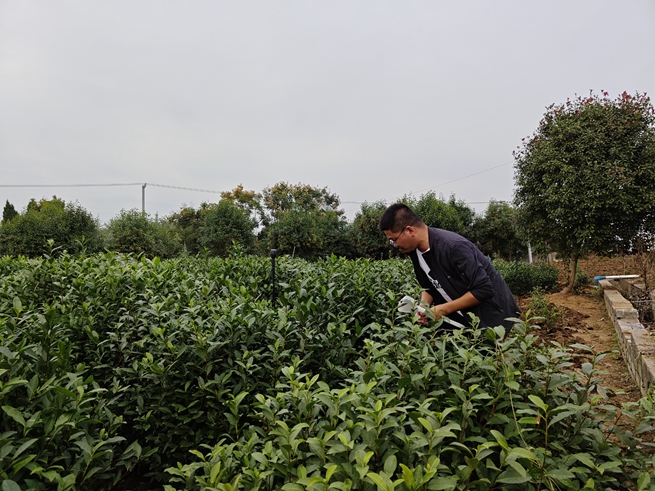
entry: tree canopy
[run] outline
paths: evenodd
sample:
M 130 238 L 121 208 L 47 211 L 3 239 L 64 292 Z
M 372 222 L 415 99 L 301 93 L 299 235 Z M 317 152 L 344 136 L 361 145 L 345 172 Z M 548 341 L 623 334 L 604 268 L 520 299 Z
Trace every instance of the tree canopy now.
M 3 209 L 2 220 L 2 224 L 6 223 L 7 222 L 19 214 L 16 210 L 13 204 L 12 204 L 7 200 L 5 205 Z
M 655 209 L 655 112 L 649 98 L 644 94 L 629 95 L 625 92 L 615 99 L 609 98 L 606 91 L 599 95 L 592 93 L 587 97 L 579 96 L 562 104 L 549 106 L 533 135 L 525 139 L 515 152 L 516 205 L 519 213 L 519 224 L 532 244 L 557 252 L 571 259 L 570 287 L 574 283 L 578 257 L 590 252 L 602 253 L 629 248 L 637 235 L 649 229 Z
M 511 261 L 525 256 L 527 252 L 527 244 L 519 238 L 516 221 L 516 209 L 507 202 L 491 201 L 483 215 L 476 217 L 473 227 L 473 236 L 480 250 L 485 254 L 497 258 Z
M 135 209 L 130 210 L 121 210 L 120 214 L 109 221 L 106 230 L 106 247 L 110 250 L 126 253 L 142 254 L 148 257 L 154 257 L 171 258 L 181 251 L 181 244 L 175 240 L 168 223 L 157 218 L 152 218 Z
M 475 211 L 462 201 L 457 199 L 452 194 L 447 201 L 442 195 L 438 196 L 434 191 L 428 191 L 417 198 L 405 196 L 400 200 L 411 208 L 424 222 L 427 226 L 445 229 L 459 234 L 468 238 L 471 238 L 471 229 L 475 216 Z
M 32 199 L 28 204 L 24 212 L 14 215 L 9 210 L 8 215 L 14 216 L 4 221 L 0 230 L 0 253 L 11 255 L 22 255 L 30 257 L 37 257 L 56 249 L 74 253 L 84 250 L 93 253 L 101 248 L 102 242 L 97 221 L 87 210 L 77 203 L 68 203 L 54 196 L 51 200 L 43 199 L 39 201 Z
M 229 199 L 223 199 L 215 206 L 210 208 L 205 215 L 205 223 L 200 235 L 200 243 L 210 251 L 213 255 L 226 256 L 232 247 L 237 244 L 246 252 L 253 252 L 255 247 L 255 236 L 252 232 L 257 223 L 248 216 L 248 212 Z
M 390 257 L 395 251 L 387 238 L 379 229 L 379 221 L 387 206 L 384 201 L 378 201 L 371 203 L 364 202 L 355 216 L 351 233 L 351 240 L 358 255 L 365 257 L 376 259 L 382 259 Z
M 268 248 L 275 248 L 282 252 L 309 258 L 332 254 L 349 255 L 349 243 L 347 235 L 347 223 L 340 208 L 340 198 L 326 188 L 319 188 L 300 183 L 295 185 L 282 182 L 263 190 L 263 204 L 266 211 L 263 221 L 265 227 L 261 234 Z

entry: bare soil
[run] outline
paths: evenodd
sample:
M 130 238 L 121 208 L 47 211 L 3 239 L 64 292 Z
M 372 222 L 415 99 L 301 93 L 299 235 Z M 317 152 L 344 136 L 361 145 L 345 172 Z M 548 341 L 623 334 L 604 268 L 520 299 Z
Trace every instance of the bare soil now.
M 597 353 L 609 352 L 599 364 L 599 368 L 605 373 L 601 375 L 602 384 L 612 398 L 611 403 L 618 406 L 625 402 L 635 402 L 641 398 L 641 393 L 629 374 L 627 366 L 620 352 L 616 333 L 607 313 L 602 294 L 591 283 L 582 288 L 576 293 L 569 294 L 553 293 L 546 295 L 549 304 L 561 311 L 562 315 L 554 330 L 541 329 L 539 336 L 546 342 L 554 341 L 563 345 L 568 345 L 576 343 L 588 346 Z M 579 262 L 578 270 L 580 274 L 586 275 L 591 282 L 596 275 L 644 274 L 638 256 L 603 257 L 593 256 Z M 568 265 L 564 262 L 554 263 L 560 269 L 561 288 L 567 283 Z M 519 299 L 519 306 L 526 311 L 530 300 L 529 296 Z M 576 366 L 583 362 L 588 355 L 583 351 L 574 351 L 578 356 Z

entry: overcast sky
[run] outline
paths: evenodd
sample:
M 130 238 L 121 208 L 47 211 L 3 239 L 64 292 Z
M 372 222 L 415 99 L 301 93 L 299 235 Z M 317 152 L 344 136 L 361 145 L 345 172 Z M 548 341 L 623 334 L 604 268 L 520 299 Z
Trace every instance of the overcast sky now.
M 339 0 L 257 1 L 78 0 L 62 1 L 0 0 L 0 185 L 150 183 L 218 191 L 229 190 L 240 184 L 257 192 L 280 181 L 324 187 L 339 195 L 351 219 L 361 202 L 383 199 L 390 203 L 405 193 L 419 195 L 429 190 L 466 201 L 481 213 L 490 199 L 512 200 L 514 187 L 512 150 L 534 131 L 548 105 L 604 88 L 613 98 L 623 91 L 655 93 L 655 4 L 654 0 L 432 1 Z M 65 188 L 0 188 L 0 206 L 8 199 L 21 211 L 30 199 L 56 196 L 78 202 L 105 223 L 122 209 L 141 208 L 141 185 L 125 187 Z M 218 201 L 219 194 L 147 186 L 146 211 L 166 216 L 185 204 L 197 207 L 202 201 Z

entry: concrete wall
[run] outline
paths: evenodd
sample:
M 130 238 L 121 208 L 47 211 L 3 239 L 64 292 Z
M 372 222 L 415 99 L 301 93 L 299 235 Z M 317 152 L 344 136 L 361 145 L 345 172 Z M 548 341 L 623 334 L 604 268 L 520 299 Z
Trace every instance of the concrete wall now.
M 603 292 L 606 308 L 616 330 L 622 355 L 626 361 L 630 373 L 640 389 L 641 393 L 645 395 L 649 388 L 655 381 L 655 338 L 640 324 L 637 311 L 627 299 L 617 289 L 617 284 L 610 280 L 600 280 L 599 285 Z M 628 284 L 621 284 L 619 288 L 623 291 L 630 291 L 635 286 Z

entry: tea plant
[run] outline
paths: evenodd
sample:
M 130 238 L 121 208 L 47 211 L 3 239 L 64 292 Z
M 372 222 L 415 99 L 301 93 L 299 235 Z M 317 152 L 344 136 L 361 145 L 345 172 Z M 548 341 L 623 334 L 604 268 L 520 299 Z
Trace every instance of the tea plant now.
M 529 311 L 535 322 L 549 330 L 554 330 L 561 319 L 564 312 L 564 308 L 561 309 L 549 302 L 545 295 L 545 291 L 538 287 L 532 290 L 529 305 Z
M 310 374 L 298 372 L 298 359 L 286 369 L 274 395 L 258 395 L 249 415 L 253 420 L 236 440 L 225 438 L 191 451 L 196 460 L 167 469 L 171 476 L 171 485 L 164 486 L 167 491 L 178 489 L 280 489 L 295 491 L 310 489 L 474 489 L 628 489 L 638 480 L 648 490 L 650 458 L 639 446 L 646 444 L 634 435 L 616 429 L 619 418 L 631 417 L 638 421 L 637 412 L 642 411 L 639 432 L 651 430 L 652 401 L 647 398 L 633 414 L 607 404 L 596 385 L 597 364 L 604 357 L 583 346 L 590 355 L 580 374 L 565 369 L 571 365 L 570 348 L 536 346 L 536 338 L 521 323 L 510 338 L 503 339 L 501 330 L 488 329 L 485 333 L 466 331 L 435 337 L 434 331 L 406 322 L 389 331 L 379 327 L 367 342 L 362 356 L 341 387 L 331 387 Z M 614 444 L 618 434 L 623 445 Z
M 530 293 L 535 288 L 541 288 L 546 291 L 553 290 L 557 285 L 559 277 L 559 272 L 557 268 L 551 265 L 543 263 L 531 264 L 517 261 L 511 262 L 497 259 L 493 261 L 494 266 L 503 277 L 507 283 L 511 291 L 516 295 L 522 295 Z
M 409 261 L 349 261 L 333 257 L 313 263 L 286 259 L 278 261 L 278 306 L 271 305 L 270 261 L 236 254 L 226 259 L 188 257 L 167 261 L 110 253 L 73 258 L 65 254 L 40 259 L 0 258 L 0 474 L 3 490 L 114 489 L 132 473 L 176 488 L 203 489 L 528 489 L 577 488 L 628 489 L 630 480 L 646 483 L 651 466 L 638 435 L 626 432 L 615 422 L 633 419 L 639 431 L 648 431 L 653 413 L 648 401 L 624 410 L 608 405 L 595 381 L 597 355 L 592 352 L 580 375 L 566 370 L 570 362 L 566 347 L 535 345 L 535 336 L 523 324 L 504 340 L 496 330 L 442 333 L 439 326 L 424 327 L 396 311 L 402 295 L 419 296 Z

